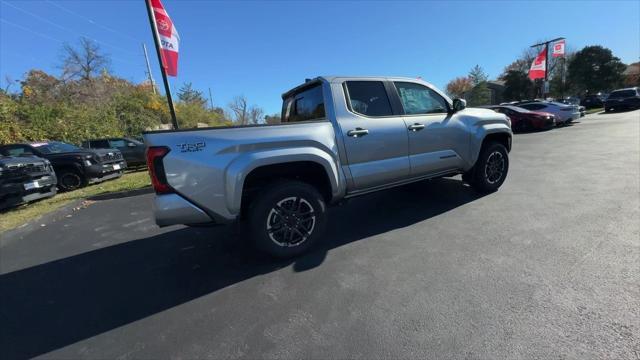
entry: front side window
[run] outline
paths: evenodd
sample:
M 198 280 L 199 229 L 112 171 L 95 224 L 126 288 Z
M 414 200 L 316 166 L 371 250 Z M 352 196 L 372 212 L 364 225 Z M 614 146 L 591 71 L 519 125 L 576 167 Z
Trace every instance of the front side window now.
M 318 85 L 303 91 L 297 94 L 293 97 L 285 100 L 284 122 L 295 122 L 317 120 L 325 118 L 325 111 L 323 94 L 321 85 Z
M 362 115 L 377 117 L 378 116 L 389 116 L 393 114 L 388 96 L 382 81 L 347 81 L 346 86 L 348 93 L 348 100 L 351 110 Z
M 545 108 L 545 105 L 541 104 L 537 104 L 531 103 L 533 104 L 529 104 L 519 105 L 523 108 L 530 110 L 539 110 Z
M 406 115 L 407 114 L 430 114 L 445 113 L 449 110 L 447 104 L 444 98 L 428 87 L 419 84 L 407 82 L 394 82 L 395 85 L 401 100 Z
M 123 139 L 116 139 L 112 140 L 109 140 L 109 147 L 114 148 L 123 148 L 127 146 L 126 141 Z

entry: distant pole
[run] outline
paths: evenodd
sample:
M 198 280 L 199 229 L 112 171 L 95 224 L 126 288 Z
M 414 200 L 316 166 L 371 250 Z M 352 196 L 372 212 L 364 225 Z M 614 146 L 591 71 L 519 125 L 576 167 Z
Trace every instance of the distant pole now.
M 149 80 L 150 84 L 151 84 L 153 93 L 156 94 L 156 86 L 151 71 L 150 64 L 146 47 L 146 46 L 143 42 L 143 49 L 146 63 L 148 80 Z
M 536 47 L 542 45 L 545 47 L 545 73 L 544 80 L 541 93 L 542 93 L 543 100 L 545 98 L 546 98 L 547 93 L 543 90 L 545 90 L 545 85 L 547 84 L 549 68 L 548 70 L 549 46 L 550 43 L 565 39 L 564 37 L 560 37 L 555 39 L 554 39 L 541 43 L 530 46 L 532 47 Z
M 213 109 L 213 105 L 212 94 L 210 86 L 208 89 L 209 93 L 210 107 L 212 109 Z
M 178 125 L 173 102 L 170 88 L 164 64 L 165 63 L 160 46 L 160 40 L 158 32 L 156 26 L 155 16 L 152 9 L 151 5 L 150 0 L 145 0 L 150 24 L 154 39 L 154 42 L 158 58 L 160 63 L 160 67 L 164 86 L 170 112 L 171 116 L 172 124 L 174 129 L 179 129 Z

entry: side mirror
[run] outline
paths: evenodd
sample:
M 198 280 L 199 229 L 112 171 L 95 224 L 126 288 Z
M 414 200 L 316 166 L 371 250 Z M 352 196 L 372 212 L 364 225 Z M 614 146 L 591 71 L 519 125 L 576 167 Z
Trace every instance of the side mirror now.
M 126 144 L 128 145 L 126 146 L 131 147 L 136 147 L 136 144 L 131 142 L 130 142 Z
M 457 98 L 453 100 L 453 112 L 457 112 L 462 110 L 466 108 L 466 100 Z

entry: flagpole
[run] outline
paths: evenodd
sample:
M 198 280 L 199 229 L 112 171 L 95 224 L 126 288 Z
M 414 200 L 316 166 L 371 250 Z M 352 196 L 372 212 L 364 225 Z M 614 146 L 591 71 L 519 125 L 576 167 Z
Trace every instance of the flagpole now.
M 165 64 L 161 50 L 160 45 L 160 40 L 156 25 L 155 16 L 152 9 L 151 4 L 151 0 L 145 0 L 147 10 L 150 24 L 153 35 L 155 47 L 160 65 L 161 72 L 168 104 L 171 116 L 172 124 L 174 129 L 179 129 L 178 125 L 173 102 L 170 88 L 164 64 Z

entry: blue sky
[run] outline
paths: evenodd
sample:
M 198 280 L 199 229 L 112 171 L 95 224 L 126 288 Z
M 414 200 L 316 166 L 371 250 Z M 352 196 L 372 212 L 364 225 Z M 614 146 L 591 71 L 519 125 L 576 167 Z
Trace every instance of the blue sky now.
M 379 1 L 329 2 L 247 2 L 163 0 L 181 35 L 179 77 L 170 79 L 175 90 L 186 81 L 205 93 L 211 87 L 215 105 L 224 107 L 236 95 L 245 95 L 251 103 L 262 106 L 268 113 L 279 112 L 281 93 L 310 77 L 332 74 L 419 76 L 441 88 L 453 77 L 465 75 L 472 66 L 480 64 L 493 79 L 528 46 L 539 40 L 565 36 L 568 49 L 577 50 L 587 45 L 600 44 L 609 48 L 627 64 L 640 59 L 640 1 L 602 2 L 533 2 L 515 1 L 385 2 Z M 0 72 L 3 88 L 5 74 L 17 80 L 32 67 L 58 74 L 62 42 L 75 43 L 80 36 L 92 37 L 113 57 L 112 69 L 117 75 L 138 82 L 145 79 L 145 68 L 141 45 L 144 41 L 149 49 L 155 78 L 159 82 L 160 76 L 143 0 L 127 1 L 0 1 Z

